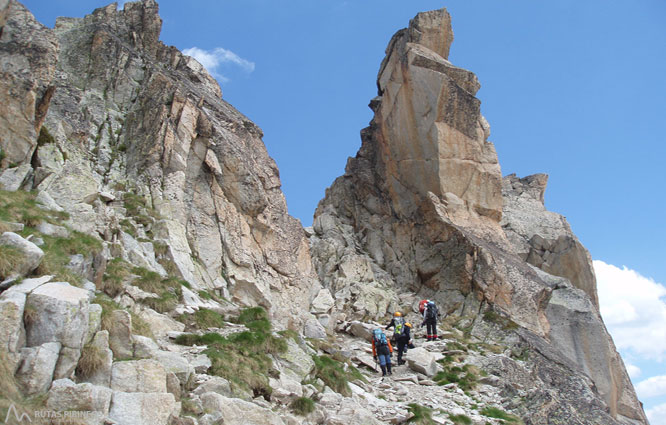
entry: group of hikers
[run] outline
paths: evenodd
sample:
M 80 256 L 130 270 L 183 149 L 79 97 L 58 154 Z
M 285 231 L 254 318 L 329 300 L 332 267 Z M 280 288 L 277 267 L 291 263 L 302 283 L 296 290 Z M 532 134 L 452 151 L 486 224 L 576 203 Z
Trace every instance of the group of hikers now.
M 379 363 L 383 376 L 392 375 L 391 356 L 393 352 L 393 344 L 397 344 L 397 364 L 401 365 L 405 363 L 403 357 L 406 353 L 408 348 L 414 348 L 411 337 L 412 324 L 407 322 L 401 312 L 395 312 L 391 322 L 387 325 L 385 329 L 394 328 L 393 336 L 390 341 L 380 327 L 373 330 L 372 339 L 372 348 L 374 361 Z M 422 314 L 423 320 L 420 327 L 427 326 L 426 333 L 427 341 L 435 341 L 438 337 L 436 328 L 438 315 L 438 311 L 434 301 L 426 300 L 422 300 L 419 304 L 419 312 Z

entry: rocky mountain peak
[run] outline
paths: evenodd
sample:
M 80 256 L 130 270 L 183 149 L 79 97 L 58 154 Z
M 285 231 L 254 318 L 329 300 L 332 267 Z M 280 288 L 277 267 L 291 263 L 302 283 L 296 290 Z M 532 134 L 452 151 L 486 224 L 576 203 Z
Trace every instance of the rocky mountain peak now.
M 409 42 L 419 44 L 429 49 L 443 58 L 448 60 L 449 50 L 454 38 L 451 23 L 451 18 L 447 10 L 443 8 L 442 9 L 418 13 L 410 22 L 407 31 Z
M 632 425 L 648 423 L 622 363 L 600 317 L 590 258 L 563 217 L 544 209 L 545 175 L 501 178 L 499 163 L 475 94 L 480 86 L 474 74 L 451 64 L 447 58 L 453 36 L 449 14 L 444 9 L 419 14 L 392 38 L 378 75 L 379 94 L 370 104 L 376 115 L 362 134 L 362 147 L 319 204 L 311 230 L 288 215 L 277 167 L 261 141 L 262 130 L 222 98 L 220 87 L 199 62 L 158 41 L 162 21 L 154 0 L 106 6 L 83 18 L 59 18 L 54 29 L 43 27 L 18 1 L 0 2 L 0 227 L 0 410 L 14 403 L 25 411 L 24 396 L 33 394 L 42 409 L 96 413 L 91 422 L 123 425 L 272 424 L 367 424 L 404 423 L 424 412 L 438 423 L 465 422 L 498 424 L 501 417 L 528 424 L 561 423 Z M 369 336 L 399 311 L 413 324 L 414 348 L 386 381 L 375 375 Z M 418 306 L 423 297 L 437 302 L 441 315 L 437 340 L 425 343 Z

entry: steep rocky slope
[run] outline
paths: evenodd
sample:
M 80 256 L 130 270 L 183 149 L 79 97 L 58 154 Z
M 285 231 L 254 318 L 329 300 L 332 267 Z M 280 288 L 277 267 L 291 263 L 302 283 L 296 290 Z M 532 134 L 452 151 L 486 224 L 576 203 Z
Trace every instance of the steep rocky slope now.
M 519 180 L 512 175 L 502 180 L 495 150 L 489 141 L 489 125 L 480 113 L 480 102 L 474 96 L 480 85 L 472 73 L 454 66 L 446 59 L 453 36 L 449 16 L 445 10 L 417 14 L 407 29 L 397 32 L 390 42 L 377 78 L 378 96 L 369 103 L 375 114 L 370 126 L 361 132 L 362 145 L 355 158 L 350 158 L 344 175 L 335 181 L 316 210 L 311 240 L 314 261 L 323 284 L 334 292 L 339 309 L 359 318 L 380 318 L 386 309 L 403 307 L 405 294 L 414 292 L 436 301 L 449 316 L 471 317 L 470 334 L 478 336 L 486 335 L 484 317 L 500 317 L 517 325 L 517 331 L 489 337 L 510 345 L 530 347 L 529 364 L 484 365 L 507 380 L 507 391 L 525 397 L 523 408 L 531 423 L 545 423 L 556 418 L 568 418 L 566 423 L 646 423 L 626 372 L 598 313 L 595 281 L 589 255 L 572 234 L 564 218 L 543 208 L 544 175 Z M 532 377 L 519 385 L 509 384 L 521 374 Z
M 545 176 L 503 178 L 476 93 L 480 85 L 473 74 L 446 61 L 453 33 L 445 10 L 420 14 L 391 40 L 378 77 L 379 96 L 370 102 L 376 117 L 362 133 L 362 148 L 317 208 L 313 229 L 305 229 L 288 214 L 276 165 L 265 150 L 260 129 L 223 100 L 219 85 L 197 61 L 158 41 L 162 23 L 154 0 L 102 7 L 84 18 L 59 18 L 52 30 L 41 25 L 19 2 L 0 0 L 0 353 L 0 417 L 13 406 L 37 423 L 59 422 L 34 412 L 78 412 L 76 420 L 89 424 L 298 424 L 453 423 L 523 423 L 647 424 L 620 359 L 600 319 L 589 256 L 562 217 L 544 210 Z M 421 297 L 436 299 L 445 313 L 440 342 L 425 344 L 416 329 L 416 347 L 389 380 L 377 379 L 368 341 L 370 331 L 398 309 L 417 324 L 416 304 Z

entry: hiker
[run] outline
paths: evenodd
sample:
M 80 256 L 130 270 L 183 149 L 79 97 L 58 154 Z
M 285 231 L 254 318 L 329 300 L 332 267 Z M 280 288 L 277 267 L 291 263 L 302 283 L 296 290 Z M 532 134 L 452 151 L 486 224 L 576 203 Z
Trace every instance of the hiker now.
M 422 300 L 419 305 L 419 309 L 423 315 L 423 321 L 421 327 L 427 324 L 427 341 L 434 341 L 438 339 L 437 331 L 436 327 L 438 314 L 438 310 L 434 302 L 429 300 Z
M 407 353 L 407 348 L 411 343 L 411 339 L 410 332 L 412 327 L 412 323 L 405 323 L 402 332 L 397 339 L 397 347 L 398 351 L 397 360 L 398 365 L 406 364 L 404 360 L 402 360 L 403 356 Z M 410 348 L 415 348 L 412 344 Z
M 392 327 L 394 327 L 394 332 L 391 341 L 396 345 L 398 337 L 402 334 L 405 323 L 404 317 L 402 317 L 402 313 L 398 311 L 394 313 L 394 316 L 389 324 L 384 328 L 387 330 Z
M 373 357 L 376 362 L 379 358 L 379 361 L 382 372 L 382 376 L 390 375 L 392 375 L 391 364 L 391 356 L 393 349 L 391 344 L 381 329 L 378 328 L 373 331 L 372 342 Z

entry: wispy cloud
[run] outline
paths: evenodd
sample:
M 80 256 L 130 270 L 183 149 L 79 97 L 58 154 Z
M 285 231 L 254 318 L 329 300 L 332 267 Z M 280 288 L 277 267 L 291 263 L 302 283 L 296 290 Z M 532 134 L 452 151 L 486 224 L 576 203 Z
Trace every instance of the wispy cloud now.
M 645 412 L 651 424 L 655 425 L 666 424 L 666 403 L 655 406 Z
M 629 373 L 630 378 L 634 379 L 640 377 L 642 373 L 641 369 L 637 366 L 633 364 L 627 363 L 625 360 L 625 365 L 628 375 Z
M 212 50 L 205 50 L 197 47 L 194 47 L 183 50 L 183 53 L 194 58 L 203 65 L 210 74 L 225 83 L 229 80 L 222 72 L 223 66 L 233 66 L 238 68 L 245 72 L 250 73 L 254 71 L 255 67 L 255 63 L 247 60 L 239 56 L 235 53 L 229 50 L 219 47 Z
M 597 280 L 601 314 L 618 348 L 638 356 L 662 362 L 666 357 L 666 287 L 626 267 L 621 268 L 596 260 L 593 262 Z
M 660 376 L 654 376 L 642 381 L 635 386 L 637 393 L 641 399 L 662 396 L 666 395 L 666 375 L 662 375 Z

